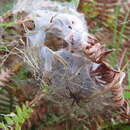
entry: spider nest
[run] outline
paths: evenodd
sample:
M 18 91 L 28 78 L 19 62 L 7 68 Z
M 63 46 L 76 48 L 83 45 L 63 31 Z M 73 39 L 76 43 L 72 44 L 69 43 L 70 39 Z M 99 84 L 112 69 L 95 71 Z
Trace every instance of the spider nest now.
M 95 39 L 91 37 L 87 30 L 87 26 L 83 14 L 79 13 L 67 3 L 53 2 L 40 0 L 37 4 L 34 0 L 31 4 L 30 1 L 24 0 L 23 2 L 19 1 L 17 4 L 19 8 L 14 9 L 13 13 L 19 15 L 19 11 L 23 10 L 26 15 L 21 19 L 17 19 L 18 23 L 16 28 L 22 37 L 22 41 L 24 42 L 24 50 L 19 50 L 23 55 L 25 61 L 30 65 L 31 65 L 36 75 L 38 74 L 38 79 L 41 83 L 43 88 L 48 89 L 48 91 L 45 95 L 45 99 L 50 101 L 62 108 L 65 112 L 67 110 L 77 115 L 87 117 L 96 115 L 113 109 L 112 93 L 108 92 L 102 95 L 102 90 L 105 90 L 113 80 L 116 73 L 119 73 L 118 70 L 115 70 L 106 63 L 104 59 L 111 51 L 107 50 L 105 47 L 98 43 L 95 44 Z M 94 95 L 97 97 L 93 99 Z M 100 93 L 99 95 L 96 93 Z
M 49 6 L 44 9 L 44 5 L 42 9 L 37 8 L 37 13 L 35 13 L 35 18 L 29 11 L 29 19 L 34 21 L 22 23 L 25 30 L 26 40 L 26 45 L 24 53 L 26 61 L 31 64 L 34 69 L 40 76 L 40 81 L 46 84 L 49 90 L 46 96 L 47 99 L 52 101 L 62 107 L 66 109 L 72 110 L 72 105 L 74 109 L 78 109 L 81 107 L 87 113 L 93 111 L 93 114 L 97 112 L 101 112 L 105 107 L 112 106 L 111 93 L 108 93 L 104 95 L 98 96 L 95 100 L 90 102 L 91 103 L 86 103 L 89 98 L 93 95 L 99 92 L 104 88 L 107 87 L 106 85 L 102 86 L 98 84 L 91 78 L 90 74 L 90 70 L 93 63 L 90 59 L 87 58 L 83 51 L 84 47 L 88 44 L 88 37 L 87 26 L 84 20 L 84 16 L 75 10 L 70 8 L 69 11 L 65 11 L 61 3 L 54 3 L 58 10 L 54 10 L 54 6 L 49 8 Z M 30 30 L 30 26 L 33 22 L 32 28 Z M 70 16 L 69 12 L 73 13 Z M 48 12 L 48 15 L 44 14 Z M 66 9 L 68 8 L 66 5 Z

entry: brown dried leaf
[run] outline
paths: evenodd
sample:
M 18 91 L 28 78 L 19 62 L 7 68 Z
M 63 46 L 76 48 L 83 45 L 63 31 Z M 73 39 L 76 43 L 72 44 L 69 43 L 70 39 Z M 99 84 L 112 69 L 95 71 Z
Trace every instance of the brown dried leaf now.
M 108 50 L 105 46 L 100 44 L 101 43 L 97 43 L 95 44 L 96 41 L 95 38 L 91 37 L 92 38 L 89 38 L 88 42 L 88 46 L 87 44 L 85 51 L 84 49 L 84 53 L 88 56 L 87 57 L 93 61 L 94 62 L 100 64 L 98 63 L 102 63 L 102 62 L 106 57 L 106 56 L 112 52 L 114 51 L 112 50 Z
M 108 84 L 112 82 L 114 78 L 116 73 L 120 73 L 116 70 L 115 70 L 105 62 L 101 63 L 103 64 L 98 64 L 94 63 L 91 68 L 90 71 L 90 75 L 94 81 L 102 86 L 103 85 L 104 85 Z

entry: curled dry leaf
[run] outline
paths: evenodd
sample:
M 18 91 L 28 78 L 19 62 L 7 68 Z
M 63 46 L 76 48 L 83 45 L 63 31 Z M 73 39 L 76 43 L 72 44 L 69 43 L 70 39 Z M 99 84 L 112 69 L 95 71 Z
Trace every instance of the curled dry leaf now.
M 102 86 L 102 85 L 106 85 L 112 82 L 114 79 L 116 73 L 119 73 L 119 71 L 115 70 L 109 65 L 105 62 L 104 62 L 100 64 L 97 64 L 95 63 L 91 66 L 90 71 L 90 75 L 95 82 Z
M 90 70 L 90 75 L 93 80 L 98 84 L 101 86 L 105 86 L 105 84 L 107 88 L 103 91 L 106 92 L 105 90 L 111 90 L 113 97 L 112 99 L 115 105 L 121 112 L 121 116 L 125 118 L 126 119 L 130 120 L 130 108 L 128 102 L 124 97 L 123 92 L 124 91 L 122 85 L 123 80 L 125 76 L 125 73 L 120 70 L 113 69 L 108 63 L 104 61 L 107 55 L 113 51 L 111 50 L 107 50 L 104 46 L 99 43 L 96 43 L 96 42 L 95 38 L 91 37 L 89 39 L 88 45 L 87 45 L 85 50 L 84 51 L 88 58 L 94 62 L 91 67 Z M 96 97 L 100 95 L 101 94 L 96 94 L 96 95 L 92 97 Z M 104 92 L 99 92 L 102 93 Z
M 121 111 L 121 114 L 120 115 L 126 119 L 130 120 L 130 107 L 127 100 L 124 97 L 123 93 L 124 91 L 122 85 L 123 80 L 125 76 L 125 73 L 119 70 L 120 71 L 115 70 L 105 62 L 104 62 L 100 64 L 93 63 L 92 67 L 90 69 L 90 75 L 95 82 L 101 86 L 105 86 L 105 85 L 109 88 L 105 90 L 111 90 L 113 96 L 112 99 L 117 109 Z M 99 95 L 101 94 L 96 94 Z M 103 93 L 102 91 L 101 93 Z
M 93 61 L 94 62 L 100 64 L 98 63 L 102 63 L 102 62 L 106 57 L 106 56 L 112 52 L 114 51 L 112 50 L 108 50 L 105 46 L 100 44 L 101 43 L 95 43 L 97 40 L 93 37 L 89 37 L 89 39 L 87 40 L 89 40 L 87 45 L 84 51 L 84 52 L 87 56 L 87 57 Z
M 130 107 L 127 99 L 125 99 L 123 93 L 124 91 L 122 85 L 123 80 L 125 76 L 125 73 L 121 71 L 120 70 L 119 77 L 116 82 L 115 84 L 111 89 L 113 96 L 113 100 L 115 104 L 116 107 L 120 109 L 118 110 L 121 110 L 121 116 L 124 117 L 124 118 L 129 120 L 130 122 Z

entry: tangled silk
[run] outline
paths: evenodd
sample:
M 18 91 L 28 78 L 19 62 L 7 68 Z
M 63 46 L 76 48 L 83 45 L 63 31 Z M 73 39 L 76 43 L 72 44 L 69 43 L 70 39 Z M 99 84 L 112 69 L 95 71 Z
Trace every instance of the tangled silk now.
M 34 0 L 19 0 L 14 8 L 13 13 L 19 15 L 19 11 L 20 12 L 24 13 L 26 17 L 22 17 L 22 19 L 17 19 L 18 23 L 22 31 L 18 31 L 22 36 L 26 38 L 25 42 L 26 46 L 25 49 L 24 54 L 26 61 L 30 64 L 35 68 L 37 68 L 39 73 L 43 73 L 44 80 L 49 78 L 50 84 L 49 82 L 50 89 L 53 89 L 52 95 L 57 103 L 59 98 L 61 103 L 62 97 L 64 102 L 63 94 L 70 97 L 78 104 L 81 99 L 87 100 L 95 95 L 99 95 L 108 88 L 112 90 L 113 98 L 116 106 L 122 109 L 125 117 L 129 118 L 129 110 L 128 103 L 124 100 L 123 95 L 123 90 L 121 85 L 124 77 L 124 73 L 114 69 L 108 65 L 105 60 L 107 55 L 113 51 L 111 50 L 107 50 L 104 46 L 97 42 L 95 38 L 90 35 L 87 30 L 87 26 L 84 19 L 84 15 L 77 12 L 75 8 L 68 3 L 64 3 L 40 0 L 38 2 Z M 106 105 L 111 104 L 110 96 L 111 95 L 107 94 L 97 100 L 102 103 L 107 101 Z M 94 112 L 95 111 L 101 109 L 101 105 L 95 104 L 96 100 L 95 102 L 91 104 L 90 110 Z M 100 94 L 94 94 L 99 92 Z

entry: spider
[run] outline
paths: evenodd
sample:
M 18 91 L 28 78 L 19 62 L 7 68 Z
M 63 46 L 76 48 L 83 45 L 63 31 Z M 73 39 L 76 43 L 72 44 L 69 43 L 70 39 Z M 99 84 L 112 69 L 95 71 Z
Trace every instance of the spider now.
M 69 92 L 69 96 L 68 97 L 69 99 L 73 99 L 72 104 L 71 103 L 72 107 L 75 103 L 79 106 L 80 106 L 80 101 L 81 99 L 80 94 L 81 90 L 80 88 L 79 92 L 73 93 L 70 88 L 70 87 L 67 86 L 66 88 Z

